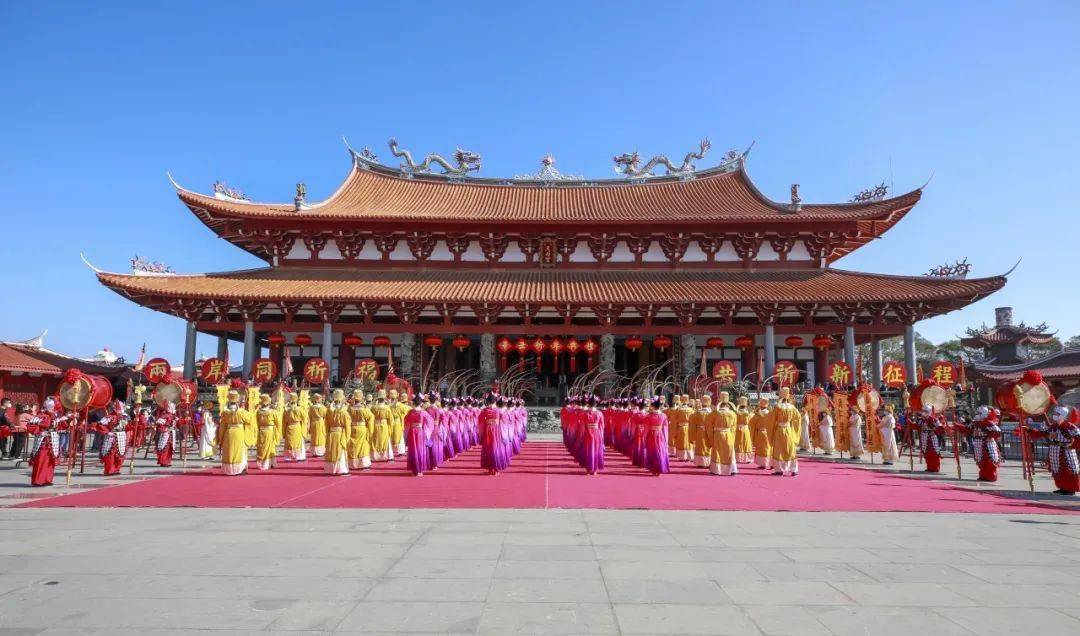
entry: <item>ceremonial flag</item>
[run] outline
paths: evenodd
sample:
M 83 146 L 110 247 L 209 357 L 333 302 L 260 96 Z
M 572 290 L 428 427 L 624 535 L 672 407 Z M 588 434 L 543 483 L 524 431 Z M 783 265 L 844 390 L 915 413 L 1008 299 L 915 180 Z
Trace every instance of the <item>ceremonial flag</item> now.
M 857 355 L 856 362 L 856 376 L 859 382 L 864 381 L 863 368 L 863 358 L 861 350 Z
M 287 378 L 293 374 L 293 365 L 291 361 L 291 356 L 286 345 L 283 349 L 282 378 Z
M 958 383 L 962 390 L 966 390 L 966 374 L 964 362 L 962 356 L 958 361 Z
M 916 368 L 917 366 L 917 374 L 916 383 L 921 385 L 924 379 L 924 374 L 923 369 L 921 365 L 917 363 Z
M 140 371 L 143 369 L 145 361 L 146 343 L 144 342 L 141 348 L 139 357 L 133 368 L 134 371 Z
M 703 349 L 701 355 L 700 367 L 699 371 L 699 375 L 704 376 L 706 375 L 706 351 L 707 350 Z

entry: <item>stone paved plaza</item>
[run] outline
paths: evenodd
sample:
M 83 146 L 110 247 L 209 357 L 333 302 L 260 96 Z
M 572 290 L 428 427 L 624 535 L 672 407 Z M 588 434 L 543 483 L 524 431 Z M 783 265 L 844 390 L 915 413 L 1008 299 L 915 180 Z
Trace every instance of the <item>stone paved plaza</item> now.
M 0 627 L 7 633 L 105 633 L 114 634 L 286 632 L 379 632 L 642 634 L 1080 634 L 1080 519 L 1074 516 L 881 513 L 761 513 L 551 510 L 2 509 L 0 513 Z

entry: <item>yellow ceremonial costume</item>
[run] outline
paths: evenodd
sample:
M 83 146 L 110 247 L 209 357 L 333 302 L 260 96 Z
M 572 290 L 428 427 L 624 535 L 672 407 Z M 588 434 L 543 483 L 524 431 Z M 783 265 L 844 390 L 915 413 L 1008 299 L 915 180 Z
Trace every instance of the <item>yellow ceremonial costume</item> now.
M 391 434 L 394 452 L 398 455 L 404 455 L 407 451 L 404 436 L 404 420 L 411 408 L 406 402 L 397 400 L 398 394 L 396 390 L 391 390 L 389 395 L 391 402 L 390 406 L 391 416 Z
M 679 397 L 676 395 L 670 407 L 663 409 L 663 412 L 667 421 L 668 429 L 668 453 L 670 457 L 675 457 L 676 453 L 675 444 L 676 431 L 675 418 L 675 412 L 679 405 Z
M 245 407 L 250 416 L 247 421 L 245 431 L 246 436 L 245 441 L 249 449 L 256 447 L 258 429 L 256 419 L 254 415 L 260 404 L 261 400 L 261 394 L 258 387 L 247 387 Z
M 236 391 L 229 391 L 227 404 L 222 406 L 217 435 L 217 444 L 221 451 L 222 471 L 224 475 L 238 475 L 246 472 L 248 461 L 247 431 L 254 419 L 247 410 L 240 408 L 238 403 L 239 395 Z
M 348 448 L 349 465 L 351 469 L 365 469 L 371 467 L 371 439 L 374 427 L 374 416 L 371 410 L 364 402 L 362 392 L 356 390 L 353 403 L 349 410 L 351 422 L 351 433 Z
M 769 425 L 771 436 L 772 455 L 774 474 L 786 474 L 794 475 L 798 474 L 797 452 L 800 435 L 802 416 L 798 409 L 790 401 L 790 397 L 782 392 L 780 400 L 770 414 Z
M 769 422 L 770 413 L 767 400 L 761 399 L 754 413 L 750 416 L 749 421 L 751 430 L 754 458 L 755 464 L 760 468 L 770 468 L 771 448 Z
M 717 411 L 713 412 L 708 421 L 709 425 L 711 456 L 709 469 L 713 474 L 724 475 L 734 475 L 738 473 L 737 465 L 735 457 L 735 438 L 737 422 L 737 415 L 730 402 L 726 400 L 726 396 L 722 394 L 721 404 Z
M 325 454 L 327 441 L 327 426 L 326 422 L 327 408 L 323 403 L 323 395 L 317 393 L 312 396 L 313 403 L 309 410 L 308 418 L 309 422 L 309 438 L 311 441 L 311 451 L 314 456 L 321 457 Z
M 300 397 L 295 393 L 289 394 L 288 403 L 282 414 L 282 420 L 284 443 L 284 454 L 286 461 L 306 461 L 305 441 L 307 436 L 308 417 L 306 408 L 300 404 Z
M 691 433 L 690 422 L 694 411 L 689 405 L 689 396 L 682 396 L 677 407 L 671 410 L 669 420 L 672 430 L 672 442 L 676 460 L 689 461 L 693 460 L 693 447 L 691 441 Z
M 279 439 L 280 421 L 280 412 L 271 406 L 271 399 L 269 395 L 262 395 L 261 404 L 255 415 L 257 427 L 256 459 L 258 469 L 263 470 L 268 470 L 276 465 L 276 450 Z
M 736 419 L 735 448 L 736 462 L 748 463 L 753 461 L 754 454 L 752 436 L 750 425 L 750 420 L 751 414 L 747 407 L 749 402 L 746 397 L 740 397 L 736 411 Z
M 391 428 L 392 412 L 386 401 L 386 393 L 380 390 L 377 402 L 371 409 L 373 416 L 373 432 L 371 436 L 372 446 L 372 461 L 392 461 L 394 457 L 392 442 Z
M 711 461 L 711 456 L 709 428 L 710 422 L 713 412 L 710 396 L 704 396 L 701 400 L 702 404 L 700 408 L 692 413 L 690 417 L 691 440 L 693 445 L 693 455 L 695 466 L 702 467 L 708 467 Z
M 345 475 L 349 473 L 348 458 L 348 444 L 351 434 L 351 420 L 348 406 L 344 399 L 344 393 L 340 388 L 333 392 L 333 400 L 327 412 L 326 419 L 326 451 L 324 459 L 324 472 L 334 475 Z

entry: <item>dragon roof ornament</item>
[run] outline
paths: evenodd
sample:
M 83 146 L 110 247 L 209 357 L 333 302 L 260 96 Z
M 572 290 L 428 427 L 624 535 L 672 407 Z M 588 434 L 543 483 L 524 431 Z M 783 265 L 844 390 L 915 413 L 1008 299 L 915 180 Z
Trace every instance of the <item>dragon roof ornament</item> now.
M 614 169 L 617 174 L 622 174 L 632 179 L 646 179 L 653 176 L 652 171 L 659 166 L 665 167 L 669 176 L 678 176 L 685 179 L 691 178 L 696 169 L 693 161 L 703 159 L 711 147 L 711 142 L 706 138 L 699 143 L 699 149 L 686 154 L 681 165 L 676 166 L 664 155 L 655 155 L 642 167 L 640 154 L 637 150 L 613 157 Z
M 242 191 L 232 188 L 224 181 L 219 180 L 214 182 L 213 187 L 214 197 L 223 200 L 248 202 L 251 200 Z
M 416 164 L 409 150 L 399 149 L 397 140 L 392 138 L 387 141 L 391 152 L 396 157 L 404 158 L 404 162 L 399 167 L 401 171 L 407 174 L 432 174 L 432 164 L 437 164 L 442 168 L 446 176 L 459 178 L 467 176 L 470 171 L 480 171 L 482 163 L 481 155 L 474 152 L 457 148 L 453 156 L 455 164 L 452 164 L 440 155 L 436 153 L 429 153 L 422 162 Z
M 136 256 L 130 260 L 131 264 L 132 274 L 136 276 L 157 276 L 174 275 L 175 271 L 163 262 L 151 261 L 145 257 Z
M 851 198 L 850 202 L 871 202 L 880 201 L 886 198 L 889 190 L 889 187 L 884 181 L 874 187 L 863 190 L 857 193 Z
M 955 264 L 945 264 L 931 269 L 924 275 L 930 277 L 952 279 L 966 279 L 972 268 L 966 257 L 962 260 L 958 260 Z
M 569 175 L 561 173 L 554 165 L 555 161 L 554 157 L 549 153 L 542 158 L 541 163 L 541 167 L 538 172 L 530 175 L 516 175 L 513 180 L 539 181 L 547 183 L 562 181 L 584 181 L 584 177 L 580 175 Z

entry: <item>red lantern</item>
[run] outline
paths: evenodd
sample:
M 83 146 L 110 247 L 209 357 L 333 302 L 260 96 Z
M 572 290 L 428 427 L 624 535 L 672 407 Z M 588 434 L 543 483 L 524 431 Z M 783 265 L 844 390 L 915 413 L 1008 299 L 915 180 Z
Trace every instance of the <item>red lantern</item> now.
M 673 344 L 673 340 L 667 336 L 657 336 L 653 342 L 653 346 L 663 351 L 664 351 Z
M 443 345 L 443 341 L 442 337 L 434 335 L 426 336 L 423 341 L 424 345 L 431 347 L 433 350 Z
M 744 350 L 752 348 L 755 344 L 755 340 L 753 336 L 744 335 L 736 338 L 735 343 L 736 346 Z
M 786 337 L 785 342 L 786 346 L 792 348 L 797 348 L 801 347 L 805 343 L 802 337 L 795 335 Z
M 543 352 L 547 349 L 547 344 L 543 339 L 538 337 L 531 343 L 531 347 L 535 354 L 537 371 L 538 373 L 542 371 Z
M 524 370 L 524 359 L 526 354 L 529 349 L 529 343 L 523 338 L 519 338 L 515 343 L 514 347 L 519 352 L 519 359 L 518 366 L 519 370 Z
M 554 355 L 557 356 L 565 349 L 565 346 L 561 339 L 557 337 L 554 337 L 548 346 Z
M 294 344 L 303 347 L 311 344 L 313 340 L 310 335 L 301 333 L 295 336 L 294 339 Z
M 812 341 L 812 345 L 816 348 L 820 350 L 825 350 L 830 349 L 833 345 L 832 338 L 826 335 L 816 335 Z
M 735 382 L 738 378 L 737 370 L 733 362 L 726 360 L 720 360 L 713 365 L 712 372 L 712 377 L 717 380 L 722 385 L 727 385 Z
M 599 349 L 599 347 L 593 339 L 590 338 L 582 344 L 582 349 L 588 356 L 588 369 L 591 370 L 593 366 L 594 362 L 593 358 Z
M 581 344 L 575 337 L 570 337 L 566 343 L 566 349 L 569 355 L 570 367 L 570 373 L 576 373 L 576 366 L 577 354 L 581 348 Z
M 267 337 L 267 340 L 270 345 L 281 345 L 285 343 L 286 339 L 284 335 L 279 332 L 274 332 Z
M 504 336 L 498 340 L 496 346 L 501 355 L 500 356 L 500 371 L 502 372 L 506 370 L 507 364 L 507 356 L 509 352 L 513 350 L 513 344 L 510 339 Z
M 371 343 L 375 347 L 390 347 L 392 343 L 391 339 L 387 336 L 376 336 Z
M 343 336 L 342 341 L 343 345 L 348 347 L 352 347 L 361 346 L 363 343 L 363 338 L 354 334 L 348 333 Z
M 469 347 L 471 341 L 467 337 L 459 335 L 452 340 L 452 345 L 460 351 L 464 351 L 465 348 Z
M 630 350 L 635 352 L 643 346 L 643 340 L 639 337 L 633 336 L 626 339 L 625 344 L 626 348 Z
M 715 350 L 717 349 L 721 349 L 725 346 L 725 342 L 724 338 L 720 337 L 709 337 L 706 342 L 707 347 Z

